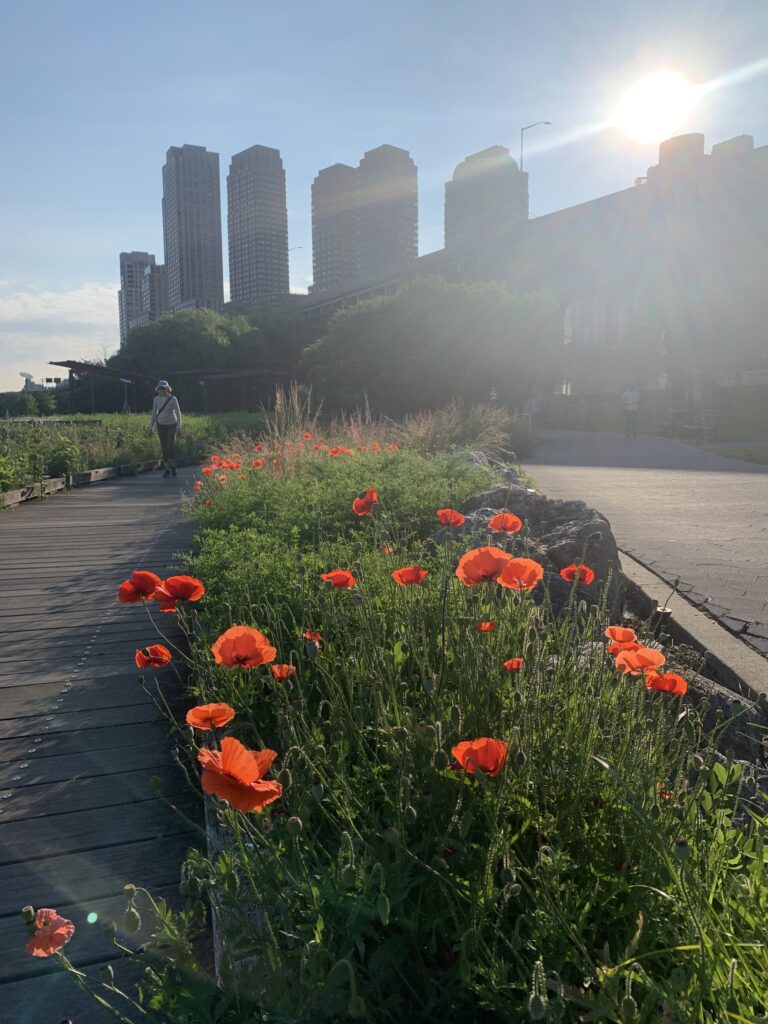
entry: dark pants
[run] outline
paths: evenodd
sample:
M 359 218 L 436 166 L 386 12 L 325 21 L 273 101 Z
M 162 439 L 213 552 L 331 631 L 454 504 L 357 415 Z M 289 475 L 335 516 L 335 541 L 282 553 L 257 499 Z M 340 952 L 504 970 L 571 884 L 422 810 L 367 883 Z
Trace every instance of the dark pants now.
M 637 410 L 625 410 L 625 415 L 626 437 L 637 437 Z
M 163 460 L 167 463 L 169 467 L 173 464 L 175 455 L 175 443 L 177 428 L 177 424 L 162 425 L 157 423 L 157 429 L 161 447 Z

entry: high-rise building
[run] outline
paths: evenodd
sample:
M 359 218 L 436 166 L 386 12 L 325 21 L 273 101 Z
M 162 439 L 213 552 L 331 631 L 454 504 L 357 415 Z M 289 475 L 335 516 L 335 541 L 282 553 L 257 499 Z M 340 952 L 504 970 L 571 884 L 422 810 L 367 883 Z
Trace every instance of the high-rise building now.
M 313 292 L 337 286 L 355 276 L 385 273 L 415 258 L 418 247 L 418 210 L 417 169 L 407 151 L 387 144 L 366 152 L 357 168 L 342 164 L 335 164 L 318 172 L 312 187 L 313 265 Z
M 137 319 L 135 326 L 145 326 L 169 312 L 168 281 L 167 268 L 161 264 L 146 267 L 144 272 L 141 295 L 142 301 L 141 313 Z
M 163 171 L 163 228 L 170 308 L 171 312 L 192 308 L 209 308 L 219 311 L 223 304 L 223 279 L 219 163 L 219 155 L 200 146 L 169 147 Z
M 351 166 L 337 163 L 320 171 L 312 183 L 313 292 L 330 288 L 355 276 L 357 269 L 356 227 L 357 205 L 357 171 Z
M 289 294 L 288 238 L 285 173 L 279 151 L 265 146 L 255 145 L 232 157 L 227 182 L 230 292 L 232 301 L 254 304 Z
M 456 167 L 452 179 L 445 185 L 445 246 L 447 250 L 475 250 L 488 248 L 501 236 L 508 225 L 528 219 L 528 173 L 521 171 L 505 146 L 493 146 L 469 156 Z
M 408 151 L 389 145 L 383 145 L 366 152 L 357 169 L 357 271 L 362 275 L 374 275 L 393 269 L 418 256 L 418 200 L 417 169 Z
M 120 342 L 121 348 L 124 344 L 129 330 L 136 326 L 136 319 L 140 316 L 142 309 L 142 287 L 145 270 L 155 266 L 155 256 L 147 252 L 134 252 L 121 252 L 119 256 L 120 280 L 120 288 L 118 293 Z

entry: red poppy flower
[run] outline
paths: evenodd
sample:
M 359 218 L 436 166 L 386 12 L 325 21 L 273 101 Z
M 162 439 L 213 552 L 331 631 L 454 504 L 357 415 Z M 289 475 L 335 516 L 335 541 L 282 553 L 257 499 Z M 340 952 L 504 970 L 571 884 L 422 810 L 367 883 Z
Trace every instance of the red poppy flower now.
M 335 569 L 326 573 L 320 574 L 320 578 L 325 581 L 331 582 L 334 589 L 349 589 L 357 586 L 357 581 L 353 574 L 347 570 Z
M 521 591 L 533 589 L 543 578 L 544 570 L 542 566 L 533 559 L 522 558 L 512 558 L 506 563 L 502 572 L 497 581 L 502 587 Z
M 398 550 L 390 545 L 383 545 L 381 550 L 384 554 L 391 555 L 395 553 Z
M 391 451 L 398 450 L 399 446 L 395 443 L 392 443 L 387 446 L 387 450 Z
M 623 651 L 634 651 L 639 650 L 642 645 L 635 641 L 624 643 L 613 643 L 608 645 L 607 648 L 608 653 L 615 656 Z
M 158 610 L 162 612 L 176 612 L 176 602 L 183 600 L 194 602 L 198 601 L 205 593 L 205 587 L 199 579 L 185 575 L 171 576 L 160 583 L 155 592 L 154 597 L 158 605 Z
M 572 564 L 560 570 L 560 576 L 568 582 L 573 583 L 575 582 L 587 585 L 591 584 L 595 578 L 595 574 L 593 570 L 584 564 Z
M 139 570 L 132 573 L 128 580 L 124 581 L 118 588 L 118 599 L 120 603 L 137 603 L 142 600 L 151 600 L 157 588 L 162 582 L 161 578 L 156 574 L 152 572 Z
M 504 567 L 512 560 L 512 556 L 497 547 L 488 546 L 472 549 L 460 557 L 455 574 L 465 586 L 475 586 L 487 582 L 494 582 L 498 580 Z
M 324 643 L 322 636 L 317 632 L 308 630 L 303 633 L 303 635 L 308 647 L 313 645 L 316 651 L 322 650 Z
M 687 683 L 684 678 L 677 674 L 673 673 L 669 673 L 661 674 L 653 672 L 648 672 L 645 676 L 645 685 L 647 689 L 683 696 L 687 691 Z
M 308 441 L 312 439 L 312 435 L 308 432 L 304 432 L 303 435 L 304 441 Z
M 208 507 L 213 504 L 213 499 L 211 498 L 207 498 L 204 503 L 206 507 Z
M 251 751 L 233 737 L 225 737 L 221 744 L 221 751 L 213 751 L 203 748 L 198 752 L 198 761 L 203 767 L 201 783 L 204 792 L 216 795 L 241 812 L 259 811 L 282 795 L 282 786 L 276 781 L 262 779 L 278 754 L 271 750 Z
M 250 668 L 270 663 L 276 658 L 277 652 L 264 634 L 253 628 L 245 626 L 233 626 L 224 632 L 211 647 L 215 662 L 230 667 Z
M 141 669 L 152 667 L 156 668 L 163 667 L 169 663 L 172 659 L 172 654 L 165 646 L 158 644 L 154 644 L 142 649 L 136 650 L 135 657 L 136 666 Z
M 271 672 L 275 680 L 284 681 L 293 676 L 296 672 L 295 666 L 288 664 L 276 664 L 271 666 Z
M 491 519 L 488 524 L 489 529 L 495 532 L 516 533 L 522 529 L 523 523 L 519 517 L 510 513 L 505 512 L 494 515 Z
M 253 449 L 257 452 L 261 452 L 263 449 L 263 445 L 261 444 L 256 444 Z
M 354 499 L 352 506 L 353 511 L 359 516 L 369 515 L 373 508 L 378 501 L 378 492 L 370 486 L 365 492 Z
M 635 642 L 637 641 L 637 636 L 634 629 L 617 626 L 609 626 L 605 631 L 604 635 L 610 640 L 621 644 Z
M 367 447 L 364 445 L 357 445 L 357 450 L 362 453 L 367 451 Z
M 262 458 L 257 458 L 252 460 L 251 460 L 250 464 L 252 468 L 257 469 L 261 469 L 265 464 L 265 460 Z
M 191 708 L 186 715 L 186 723 L 194 728 L 207 731 L 215 727 L 220 728 L 228 724 L 235 716 L 235 710 L 226 703 L 210 703 Z
M 214 470 L 212 466 L 206 466 L 202 467 L 201 472 L 207 476 L 210 476 L 213 472 Z
M 375 441 L 374 441 L 371 446 L 371 450 L 375 452 L 379 452 L 381 450 L 381 446 L 379 442 Z
M 396 570 L 391 573 L 392 578 L 401 586 L 406 586 L 416 584 L 421 584 L 429 574 L 428 571 L 416 565 L 411 565 Z
M 481 633 L 489 633 L 495 631 L 498 627 L 498 623 L 491 621 L 482 621 L 476 625 L 475 629 Z
M 25 946 L 27 953 L 37 957 L 48 957 L 61 950 L 70 940 L 75 931 L 75 927 L 73 922 L 59 915 L 56 910 L 48 908 L 41 908 L 36 911 L 34 922 L 35 932 Z
M 654 671 L 666 663 L 666 658 L 660 651 L 650 648 L 640 646 L 635 650 L 623 650 L 615 658 L 616 669 L 623 674 L 639 675 L 644 673 L 648 670 Z
M 440 522 L 444 525 L 455 527 L 463 525 L 465 521 L 465 517 L 458 511 L 448 508 L 437 510 L 437 516 Z
M 523 658 L 519 657 L 513 657 L 503 663 L 503 667 L 510 672 L 520 670 L 524 664 Z
M 452 754 L 458 763 L 467 773 L 472 774 L 478 769 L 490 776 L 497 776 L 504 765 L 507 756 L 508 746 L 507 742 L 491 738 L 483 737 L 474 740 L 462 742 L 452 748 Z

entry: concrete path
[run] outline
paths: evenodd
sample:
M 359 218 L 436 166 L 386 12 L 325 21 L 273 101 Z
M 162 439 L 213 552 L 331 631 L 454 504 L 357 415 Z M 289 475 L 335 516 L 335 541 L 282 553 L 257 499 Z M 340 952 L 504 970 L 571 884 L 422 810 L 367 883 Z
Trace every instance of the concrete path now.
M 537 451 L 525 464 L 540 489 L 552 498 L 581 498 L 608 517 L 619 546 L 671 584 L 678 579 L 680 591 L 768 656 L 768 467 L 711 454 L 680 443 L 657 437 L 625 438 L 622 434 L 542 430 Z
M 188 547 L 193 526 L 180 512 L 180 494 L 195 472 L 187 468 L 173 481 L 156 473 L 102 483 L 0 513 L 0 1020 L 21 1024 L 58 1024 L 67 1017 L 79 1024 L 97 1024 L 112 1019 L 48 960 L 25 954 L 26 935 L 19 911 L 23 905 L 50 906 L 74 921 L 77 931 L 65 951 L 72 961 L 92 973 L 117 954 L 100 924 L 111 919 L 121 923 L 125 907 L 122 888 L 129 881 L 172 899 L 177 894 L 180 862 L 197 837 L 189 823 L 166 807 L 149 783 L 153 775 L 161 779 L 161 793 L 195 819 L 200 800 L 186 787 L 173 759 L 167 724 L 138 680 L 134 650 L 157 641 L 143 607 L 118 604 L 116 588 L 134 569 L 147 568 L 168 576 L 179 551 Z M 179 696 L 175 674 L 167 668 L 161 674 L 164 695 L 175 703 Z M 172 616 L 165 614 L 163 624 L 179 640 Z

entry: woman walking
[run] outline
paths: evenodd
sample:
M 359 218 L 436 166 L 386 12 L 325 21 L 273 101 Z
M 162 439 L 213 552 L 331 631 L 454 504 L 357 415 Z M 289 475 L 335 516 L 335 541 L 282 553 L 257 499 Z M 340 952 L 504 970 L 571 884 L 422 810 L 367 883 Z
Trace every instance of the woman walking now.
M 181 433 L 182 421 L 179 403 L 167 381 L 161 380 L 157 385 L 152 410 L 149 431 L 150 438 L 156 425 L 161 446 L 163 464 L 164 468 L 164 478 L 176 476 L 175 453 L 175 445 L 176 437 Z

